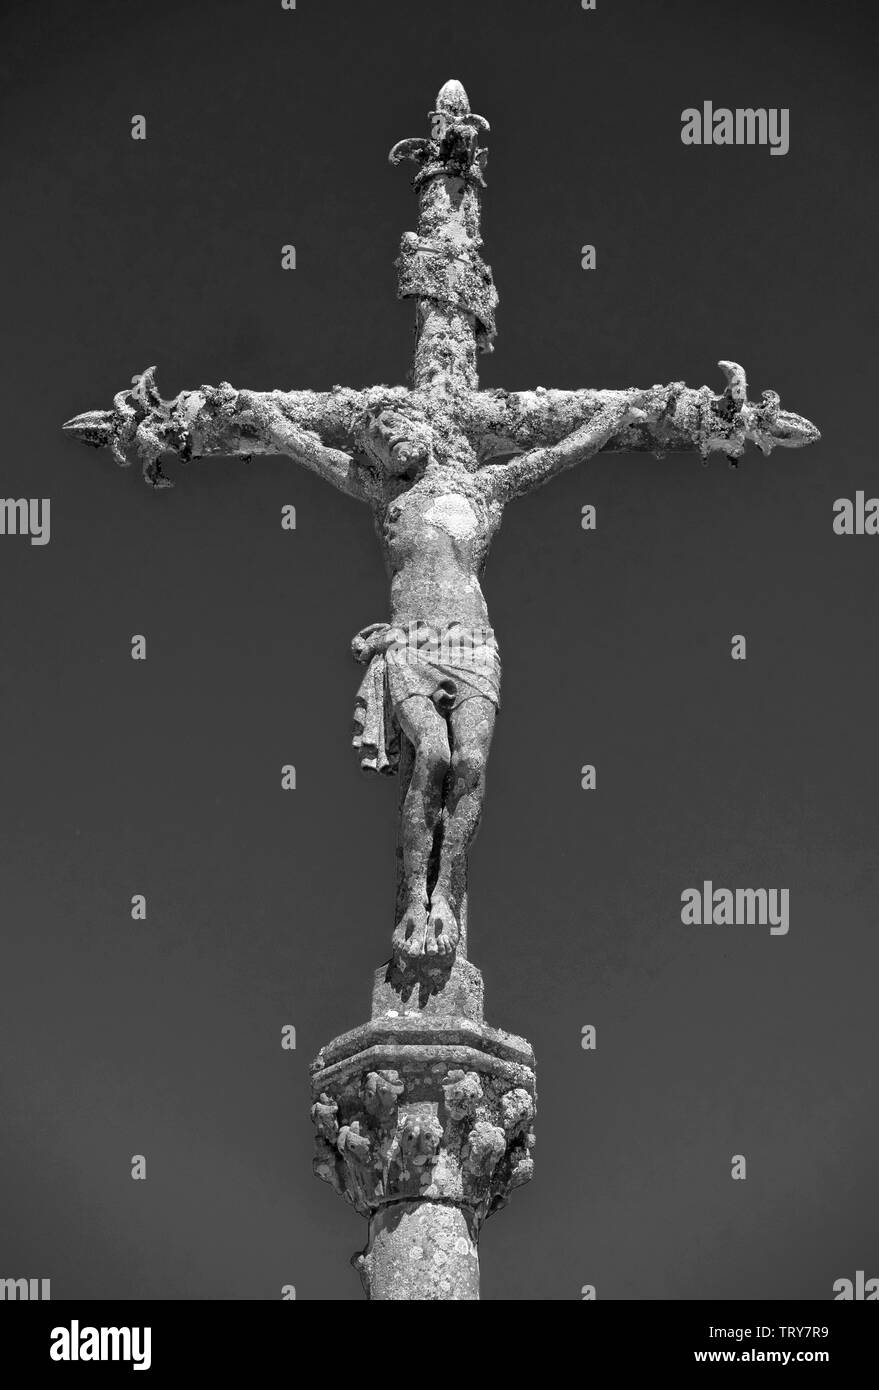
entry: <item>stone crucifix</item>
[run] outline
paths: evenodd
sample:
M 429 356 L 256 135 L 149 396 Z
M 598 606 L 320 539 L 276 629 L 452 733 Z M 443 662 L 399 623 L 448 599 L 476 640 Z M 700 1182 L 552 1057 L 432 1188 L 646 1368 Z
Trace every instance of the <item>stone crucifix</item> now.
M 704 458 L 717 451 L 735 463 L 749 439 L 766 453 L 777 445 L 796 448 L 820 437 L 811 422 L 779 408 L 778 395 L 766 390 L 759 405 L 748 401 L 745 373 L 735 362 L 721 362 L 726 389 L 688 388 L 682 383 L 620 390 L 479 390 L 476 353 L 493 350 L 497 297 L 489 267 L 481 260 L 480 201 L 487 152 L 479 143 L 489 124 L 473 112 L 461 83 L 451 80 L 439 91 L 428 137 L 405 140 L 391 150 L 390 161 L 415 160 L 419 229 L 404 235 L 398 261 L 399 295 L 416 301 L 415 353 L 410 386 L 335 387 L 329 392 L 237 389 L 227 383 L 183 392 L 168 402 L 159 396 L 151 367 L 115 397 L 112 410 L 87 412 L 66 423 L 65 430 L 93 446 L 108 445 L 119 465 L 139 456 L 146 480 L 155 487 L 168 487 L 161 460 L 283 453 L 370 507 L 390 578 L 389 614 L 353 638 L 353 655 L 368 668 L 355 702 L 355 741 L 364 767 L 393 773 L 403 758 L 394 957 L 401 972 L 452 963 L 466 923 L 467 855 L 482 814 L 487 760 L 499 701 L 500 661 L 481 586 L 487 555 L 507 504 L 602 450 L 699 450 Z
M 240 391 L 227 383 L 160 398 L 151 368 L 115 397 L 112 410 L 80 414 L 64 428 L 90 445 L 107 445 L 120 465 L 138 456 L 149 484 L 169 487 L 161 459 L 285 454 L 371 508 L 391 582 L 388 619 L 366 625 L 352 641 L 352 653 L 367 668 L 356 697 L 354 742 L 365 769 L 400 773 L 397 894 L 392 960 L 375 973 L 370 1019 L 322 1047 L 310 1070 L 317 1173 L 370 1222 L 366 1248 L 354 1260 L 370 1300 L 478 1300 L 481 1224 L 532 1176 L 536 1085 L 533 1050 L 525 1039 L 485 1024 L 481 971 L 467 959 L 467 855 L 482 814 L 486 764 L 499 702 L 500 661 L 480 582 L 506 504 L 602 450 L 718 451 L 735 463 L 749 439 L 763 450 L 803 445 L 820 437 L 808 420 L 780 409 L 777 395 L 767 391 L 759 404 L 748 402 L 744 370 L 722 361 L 727 386 L 719 393 L 678 383 L 643 390 L 479 390 L 476 352 L 492 350 L 497 299 L 489 269 L 481 259 L 480 202 L 486 153 L 479 143 L 488 123 L 473 113 L 461 84 L 451 80 L 440 90 L 427 138 L 406 140 L 390 151 L 392 164 L 409 157 L 418 164 L 419 231 L 404 235 L 398 263 L 399 295 L 416 300 L 416 343 L 411 385 L 323 391 Z

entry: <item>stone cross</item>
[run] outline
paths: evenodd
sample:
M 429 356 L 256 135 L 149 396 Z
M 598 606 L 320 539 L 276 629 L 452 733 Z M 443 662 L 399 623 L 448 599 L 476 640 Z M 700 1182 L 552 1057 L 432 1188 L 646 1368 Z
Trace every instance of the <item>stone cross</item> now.
M 413 159 L 419 206 L 418 231 L 404 234 L 397 263 L 399 296 L 416 301 L 415 350 L 410 385 L 324 391 L 238 390 L 226 382 L 161 399 L 150 367 L 114 398 L 113 409 L 80 414 L 63 428 L 89 444 L 108 446 L 119 465 L 136 455 L 151 486 L 169 487 L 161 459 L 285 454 L 370 507 L 390 578 L 389 613 L 354 636 L 351 652 L 366 669 L 355 700 L 354 742 L 364 769 L 400 775 L 396 901 L 390 962 L 376 973 L 371 1021 L 325 1046 L 312 1067 L 317 1150 L 315 1169 L 370 1221 L 368 1246 L 356 1260 L 370 1299 L 478 1299 L 477 1238 L 483 1221 L 532 1173 L 534 1055 L 525 1040 L 490 1028 L 483 1021 L 481 973 L 467 960 L 467 856 L 482 814 L 486 764 L 500 698 L 500 657 L 479 581 L 506 504 L 601 451 L 718 451 L 734 465 L 750 439 L 763 451 L 803 445 L 820 437 L 810 421 L 782 409 L 773 391 L 750 403 L 744 370 L 723 360 L 724 389 L 688 388 L 683 382 L 618 390 L 479 390 L 476 354 L 493 350 L 497 293 L 481 253 L 480 200 L 484 185 L 486 120 L 472 112 L 463 86 L 452 79 L 440 89 L 427 137 L 401 141 L 389 154 L 392 163 Z

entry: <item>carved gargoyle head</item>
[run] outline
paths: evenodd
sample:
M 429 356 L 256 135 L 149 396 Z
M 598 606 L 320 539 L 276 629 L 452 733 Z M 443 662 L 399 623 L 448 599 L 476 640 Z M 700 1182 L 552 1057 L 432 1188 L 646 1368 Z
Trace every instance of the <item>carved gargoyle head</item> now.
M 486 1121 L 478 1121 L 468 1135 L 462 1153 L 464 1164 L 468 1171 L 476 1175 L 488 1176 L 492 1173 L 506 1150 L 507 1142 L 503 1129 Z
M 351 1124 L 342 1126 L 338 1133 L 337 1146 L 339 1151 L 348 1163 L 361 1164 L 369 1162 L 372 1155 L 372 1147 L 369 1133 L 362 1133 L 362 1125 L 360 1120 L 355 1120 Z
M 428 1115 L 412 1114 L 403 1116 L 398 1133 L 399 1149 L 404 1165 L 419 1168 L 434 1161 L 439 1150 L 444 1129 L 436 1116 Z
M 396 1118 L 397 1102 L 404 1088 L 397 1071 L 368 1072 L 363 1085 L 362 1096 L 364 1107 L 368 1113 L 381 1122 L 389 1123 Z
M 335 1144 L 339 1135 L 338 1112 L 338 1105 L 327 1093 L 321 1093 L 319 1099 L 312 1107 L 312 1118 L 319 1135 L 329 1143 Z
M 722 451 L 734 467 L 744 451 L 746 442 L 753 442 L 766 456 L 776 447 L 801 447 L 820 439 L 820 432 L 810 421 L 793 412 L 781 410 L 778 393 L 764 390 L 760 404 L 748 401 L 748 388 L 745 370 L 736 362 L 721 360 L 718 364 L 726 378 L 726 387 L 722 395 L 712 397 L 710 403 L 711 418 L 700 446 L 703 459 L 714 451 Z
M 480 1079 L 476 1072 L 465 1072 L 459 1069 L 449 1072 L 446 1080 L 443 1084 L 444 1099 L 448 1114 L 455 1121 L 473 1118 L 483 1097 L 483 1091 Z

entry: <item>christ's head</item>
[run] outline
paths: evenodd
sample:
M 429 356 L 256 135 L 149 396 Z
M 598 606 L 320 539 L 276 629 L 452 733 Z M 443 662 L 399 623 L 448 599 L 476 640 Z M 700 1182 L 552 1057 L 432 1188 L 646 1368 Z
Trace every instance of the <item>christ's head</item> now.
M 367 414 L 362 433 L 362 448 L 384 474 L 396 477 L 417 477 L 424 471 L 430 458 L 433 438 L 431 429 L 421 415 L 408 409 L 404 411 L 390 406 Z

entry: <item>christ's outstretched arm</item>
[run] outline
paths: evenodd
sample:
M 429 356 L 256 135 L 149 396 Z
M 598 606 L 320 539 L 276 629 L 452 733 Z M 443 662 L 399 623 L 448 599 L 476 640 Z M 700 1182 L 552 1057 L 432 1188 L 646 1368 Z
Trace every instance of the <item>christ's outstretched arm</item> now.
M 107 446 L 118 464 L 126 466 L 134 456 L 140 461 L 146 481 L 156 488 L 172 486 L 161 470 L 161 456 L 175 455 L 183 462 L 206 456 L 249 457 L 255 454 L 285 454 L 348 495 L 371 502 L 379 492 L 379 479 L 373 470 L 355 460 L 345 447 L 351 440 L 351 424 L 362 408 L 358 392 L 336 391 L 329 393 L 237 390 L 227 383 L 183 392 L 169 402 L 162 399 L 155 384 L 153 367 L 133 379 L 132 388 L 115 395 L 113 409 L 86 412 L 65 423 L 65 431 L 96 447 Z
M 582 462 L 596 454 L 615 436 L 630 425 L 644 422 L 659 413 L 664 404 L 651 393 L 634 390 L 602 393 L 601 402 L 581 426 L 552 445 L 536 448 L 504 464 L 486 466 L 482 471 L 495 500 L 503 504 L 547 482 L 559 473 Z
M 748 401 L 746 371 L 735 362 L 724 360 L 718 363 L 727 381 L 724 389 L 717 393 L 707 386 L 692 388 L 679 381 L 653 388 L 644 395 L 665 403 L 660 411 L 648 411 L 645 420 L 626 423 L 601 446 L 606 451 L 649 451 L 661 456 L 665 452 L 698 450 L 704 458 L 718 451 L 735 463 L 750 441 L 767 454 L 776 447 L 800 447 L 820 440 L 819 430 L 806 418 L 781 408 L 777 393 L 764 390 L 760 402 Z M 483 392 L 478 399 L 480 455 L 491 471 L 490 458 L 558 445 L 625 392 L 586 389 L 577 391 L 539 389 L 521 392 Z

